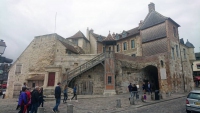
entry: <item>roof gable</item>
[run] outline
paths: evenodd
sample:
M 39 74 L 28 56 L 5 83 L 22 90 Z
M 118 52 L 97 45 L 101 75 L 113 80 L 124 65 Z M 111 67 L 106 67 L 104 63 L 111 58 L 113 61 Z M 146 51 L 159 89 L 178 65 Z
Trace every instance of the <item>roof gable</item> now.
M 67 39 L 72 39 L 83 38 L 88 41 L 89 41 L 80 30 L 77 32 L 77 33 Z
M 144 29 L 148 28 L 155 25 L 165 22 L 166 19 L 168 19 L 168 17 L 166 17 L 155 11 L 150 11 L 152 12 L 149 12 L 145 19 L 143 23 L 139 29 L 143 30 Z

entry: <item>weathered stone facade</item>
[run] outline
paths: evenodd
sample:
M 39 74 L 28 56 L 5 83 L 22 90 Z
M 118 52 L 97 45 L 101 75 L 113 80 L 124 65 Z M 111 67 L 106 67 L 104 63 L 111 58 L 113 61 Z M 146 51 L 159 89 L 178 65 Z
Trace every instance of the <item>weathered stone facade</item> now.
M 57 82 L 62 82 L 64 86 L 66 83 L 71 87 L 77 83 L 78 94 L 108 94 L 106 93 L 118 94 L 127 92 L 127 87 L 130 82 L 137 85 L 141 88 L 143 82 L 151 82 L 154 86 L 154 90 L 160 90 L 161 93 L 190 91 L 193 87 L 192 68 L 191 70 L 192 63 L 195 59 L 194 54 L 194 46 L 190 43 L 186 44 L 179 39 L 178 30 L 179 25 L 170 18 L 164 16 L 155 11 L 155 6 L 152 2 L 149 6 L 149 12 L 144 20 L 140 22 L 139 26 L 130 30 L 124 31 L 118 34 L 116 33 L 110 34 L 106 37 L 101 35 L 95 34 L 93 30 L 86 29 L 86 38 L 81 31 L 66 39 L 56 34 L 53 34 L 35 37 L 34 39 L 19 57 L 10 69 L 8 80 L 8 86 L 6 96 L 10 98 L 19 94 L 19 91 L 23 82 L 27 82 L 32 84 L 35 76 L 44 76 L 44 80 L 39 80 L 43 82 L 44 92 L 45 95 L 53 94 L 55 86 Z M 39 82 L 34 84 L 42 86 Z

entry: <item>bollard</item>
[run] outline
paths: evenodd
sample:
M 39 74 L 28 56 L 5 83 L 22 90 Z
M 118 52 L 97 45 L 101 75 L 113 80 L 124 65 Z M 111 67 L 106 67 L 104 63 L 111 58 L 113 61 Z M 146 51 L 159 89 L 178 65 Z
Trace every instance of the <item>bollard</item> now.
M 38 107 L 37 113 L 44 113 L 44 107 Z
M 72 104 L 68 104 L 67 107 L 67 113 L 73 113 L 73 105 Z
M 121 108 L 121 100 L 119 99 L 115 100 L 117 101 L 117 105 L 116 106 L 117 108 Z
M 155 100 L 155 95 L 153 94 L 151 94 L 151 100 Z
M 134 97 L 131 97 L 130 99 L 130 103 L 131 105 L 135 105 Z

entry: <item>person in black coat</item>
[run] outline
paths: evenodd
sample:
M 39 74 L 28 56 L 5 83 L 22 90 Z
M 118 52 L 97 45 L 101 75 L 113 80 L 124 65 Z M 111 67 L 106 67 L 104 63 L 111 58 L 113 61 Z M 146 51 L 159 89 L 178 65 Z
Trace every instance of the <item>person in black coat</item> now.
M 56 100 L 56 104 L 52 111 L 55 113 L 55 112 L 59 112 L 58 107 L 60 103 L 61 97 L 61 86 L 60 88 L 61 83 L 59 82 L 58 82 L 56 87 L 55 88 L 55 95 L 54 93 Z
M 34 113 L 32 112 L 37 113 L 37 111 L 39 104 L 39 86 L 36 86 L 34 90 L 32 91 L 31 96 L 31 113 Z
M 135 95 L 137 100 L 137 87 L 134 83 L 132 89 L 133 94 L 133 98 Z

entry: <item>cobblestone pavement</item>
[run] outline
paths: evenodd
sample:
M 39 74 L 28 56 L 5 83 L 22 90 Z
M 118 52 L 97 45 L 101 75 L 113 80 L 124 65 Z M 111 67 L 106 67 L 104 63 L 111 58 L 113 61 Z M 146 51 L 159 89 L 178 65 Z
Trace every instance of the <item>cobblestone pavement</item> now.
M 176 113 L 185 113 L 185 107 L 184 102 L 185 104 L 185 99 L 184 94 L 172 94 L 172 96 L 165 99 L 167 100 L 179 97 L 183 97 L 183 98 L 172 100 L 173 101 L 162 102 L 160 102 L 165 100 L 154 101 L 150 100 L 150 96 L 148 94 L 147 98 L 147 102 L 145 103 L 141 102 L 141 100 L 137 100 L 136 103 L 136 105 L 130 105 L 129 100 L 128 101 L 129 94 L 125 94 L 121 95 L 118 95 L 107 97 L 89 98 L 93 96 L 87 95 L 89 97 L 85 99 L 78 99 L 78 102 L 74 100 L 71 101 L 71 103 L 69 99 L 66 105 L 61 102 L 60 106 L 59 107 L 60 113 L 65 113 L 67 112 L 67 104 L 68 104 L 72 104 L 74 107 L 74 113 L 116 113 L 114 112 L 123 113 L 146 113 L 148 110 L 148 113 L 173 113 L 173 110 L 177 111 Z M 16 107 L 17 103 L 17 99 L 0 99 L 0 113 L 17 113 Z M 55 101 L 47 101 L 44 103 L 45 113 L 52 113 L 52 111 L 51 111 L 55 104 Z M 119 99 L 121 100 L 121 108 L 116 108 L 116 100 Z M 168 105 L 168 104 L 172 106 L 170 108 Z M 163 108 L 161 109 L 160 110 L 160 105 Z M 179 107 L 176 106 L 180 106 L 180 110 Z M 179 108 L 178 109 L 174 109 L 177 108 Z M 172 111 L 172 112 L 170 111 L 171 109 Z M 80 97 L 82 96 L 77 96 Z M 159 102 L 161 103 L 156 103 Z M 149 105 L 152 104 L 154 105 Z

